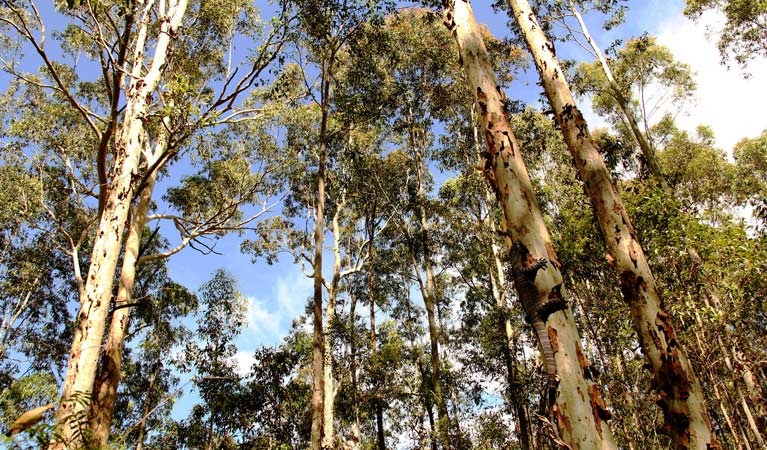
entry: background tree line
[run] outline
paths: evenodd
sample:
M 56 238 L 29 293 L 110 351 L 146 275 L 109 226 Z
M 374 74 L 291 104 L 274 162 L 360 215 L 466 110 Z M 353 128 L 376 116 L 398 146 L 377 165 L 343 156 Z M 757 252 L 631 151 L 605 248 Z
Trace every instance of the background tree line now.
M 622 26 L 627 6 L 623 1 L 496 1 L 496 13 L 507 17 L 512 39 L 476 22 L 469 1 L 424 2 L 408 8 L 391 1 L 283 0 L 264 6 L 241 0 L 66 1 L 52 7 L 29 1 L 0 1 L 2 68 L 7 87 L 1 98 L 0 226 L 0 406 L 8 448 L 379 448 L 590 448 L 761 449 L 765 444 L 765 304 L 767 260 L 767 133 L 740 141 L 730 154 L 716 147 L 712 130 L 702 124 L 694 134 L 679 128 L 670 112 L 687 107 L 696 88 L 694 73 L 647 33 L 603 49 L 583 17 L 599 18 L 607 29 Z M 216 243 L 233 240 L 255 261 L 292 260 L 313 283 L 304 311 L 278 346 L 254 348 L 254 365 L 240 371 L 236 341 L 247 327 L 248 302 L 233 275 L 220 269 L 198 288 L 172 280 L 168 259 L 218 253 Z M 724 13 L 721 58 L 743 65 L 765 55 L 765 7 L 758 1 L 688 1 L 685 13 L 694 19 L 710 8 Z M 515 77 L 526 71 L 540 81 L 545 112 L 521 101 Z M 577 42 L 594 55 L 594 62 L 558 61 L 555 47 Z M 591 129 L 578 106 L 587 99 L 611 127 Z M 174 402 L 182 397 L 189 408 L 171 415 Z

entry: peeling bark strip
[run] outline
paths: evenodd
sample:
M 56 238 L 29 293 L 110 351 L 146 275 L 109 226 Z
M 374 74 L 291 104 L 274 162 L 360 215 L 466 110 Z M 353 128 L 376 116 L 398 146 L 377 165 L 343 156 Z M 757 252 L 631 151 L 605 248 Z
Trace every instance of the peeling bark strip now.
M 487 151 L 480 169 L 494 191 L 503 210 L 507 229 L 514 243 L 511 256 L 511 269 L 516 288 L 526 313 L 535 328 L 544 358 L 545 369 L 554 385 L 552 410 L 561 439 L 574 449 L 617 449 L 610 430 L 604 419 L 604 403 L 592 401 L 589 392 L 598 392 L 598 387 L 584 377 L 578 357 L 579 337 L 571 311 L 561 295 L 562 276 L 559 270 L 560 266 L 534 195 L 528 174 L 510 126 L 509 113 L 504 109 L 505 97 L 499 88 L 477 24 L 468 0 L 445 0 L 445 23 L 457 41 L 461 61 L 470 90 L 475 94 L 487 144 Z
M 116 141 L 111 185 L 107 187 L 106 202 L 99 223 L 94 242 L 89 269 L 78 315 L 60 403 L 56 413 L 53 437 L 49 449 L 84 448 L 84 431 L 88 432 L 87 416 L 90 408 L 94 382 L 110 304 L 114 277 L 129 209 L 133 199 L 140 155 L 144 144 L 142 117 L 145 113 L 147 102 L 158 84 L 172 37 L 176 32 L 185 13 L 187 0 L 167 1 L 167 11 L 163 9 L 158 15 L 165 18 L 160 25 L 160 30 L 156 39 L 153 60 L 146 74 L 142 75 L 145 45 L 154 1 L 144 3 L 135 44 L 134 60 L 131 85 L 127 92 L 124 119 Z
M 542 83 L 566 142 L 573 156 L 603 233 L 609 253 L 619 274 L 621 291 L 630 308 L 634 327 L 653 373 L 652 386 L 657 395 L 657 402 L 664 414 L 665 427 L 671 435 L 675 448 L 704 450 L 716 447 L 700 385 L 683 349 L 678 343 L 668 315 L 662 308 L 657 288 L 642 248 L 635 236 L 634 230 L 616 188 L 612 182 L 603 160 L 590 136 L 586 122 L 577 107 L 554 54 L 553 47 L 541 30 L 527 0 L 507 0 L 522 31 L 540 74 Z

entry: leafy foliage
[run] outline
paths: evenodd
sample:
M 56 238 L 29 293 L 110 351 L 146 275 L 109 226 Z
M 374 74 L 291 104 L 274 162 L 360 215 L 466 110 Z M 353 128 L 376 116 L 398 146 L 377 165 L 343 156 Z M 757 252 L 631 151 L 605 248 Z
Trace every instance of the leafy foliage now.
M 384 1 L 287 0 L 263 7 L 264 19 L 250 0 L 193 1 L 142 121 L 145 152 L 135 184 L 144 188 L 151 169 L 161 174 L 139 249 L 136 282 L 127 306 L 131 310 L 110 444 L 116 448 L 306 449 L 312 434 L 312 365 L 316 342 L 302 314 L 279 345 L 257 348 L 245 338 L 250 306 L 232 275 L 221 269 L 195 293 L 173 279 L 165 260 L 188 246 L 202 253 L 219 253 L 216 243 L 237 241 L 242 251 L 273 265 L 287 251 L 308 275 L 321 272 L 323 307 L 333 295 L 335 313 L 322 324 L 330 355 L 336 448 L 364 449 L 439 446 L 464 449 L 553 447 L 541 364 L 531 334 L 508 279 L 507 233 L 500 227 L 494 199 L 476 165 L 485 141 L 449 32 L 433 10 Z M 113 133 L 123 114 L 124 86 L 114 77 L 130 67 L 136 2 L 57 2 L 62 28 L 47 36 L 48 59 L 26 64 L 44 30 L 30 3 L 2 2 L 0 22 L 4 70 L 10 81 L 0 100 L 0 416 L 6 427 L 24 411 L 57 400 L 83 277 L 89 264 L 101 188 L 100 165 L 114 160 Z M 767 133 L 740 141 L 731 155 L 716 147 L 713 132 L 702 125 L 695 133 L 680 129 L 666 110 L 685 108 L 695 87 L 692 71 L 646 34 L 611 52 L 610 65 L 621 89 L 639 99 L 630 105 L 652 138 L 663 180 L 648 178 L 619 109 L 597 64 L 580 63 L 572 76 L 578 88 L 613 127 L 592 133 L 623 196 L 664 298 L 698 374 L 721 445 L 733 449 L 765 428 L 767 289 Z M 613 417 L 611 425 L 620 448 L 669 448 L 669 439 L 657 427 L 661 422 L 637 339 L 597 224 L 560 133 L 547 114 L 519 101 L 509 102 L 512 125 L 561 262 L 567 295 L 583 334 L 589 373 L 604 391 Z M 754 2 L 687 1 L 687 13 L 696 18 L 709 9 L 722 9 L 728 21 L 719 47 L 740 62 L 763 53 L 763 7 Z M 481 30 L 505 90 L 529 61 L 524 52 L 486 27 Z M 573 38 L 554 23 L 569 13 L 570 1 L 534 2 L 547 34 Z M 574 1 L 613 28 L 626 18 L 624 1 Z M 26 448 L 46 445 L 51 432 L 48 415 L 37 427 L 2 443 Z M 327 241 L 318 251 L 335 263 L 314 267 L 312 225 Z M 319 177 L 325 182 L 324 221 L 317 223 Z M 149 154 L 167 136 L 167 150 L 155 166 Z M 78 417 L 81 434 L 89 434 L 86 418 Z
M 721 33 L 718 45 L 723 62 L 733 60 L 742 65 L 746 65 L 751 59 L 767 55 L 767 6 L 763 2 L 744 0 L 686 0 L 685 16 L 695 19 L 699 19 L 704 12 L 712 10 L 725 14 L 726 22 Z

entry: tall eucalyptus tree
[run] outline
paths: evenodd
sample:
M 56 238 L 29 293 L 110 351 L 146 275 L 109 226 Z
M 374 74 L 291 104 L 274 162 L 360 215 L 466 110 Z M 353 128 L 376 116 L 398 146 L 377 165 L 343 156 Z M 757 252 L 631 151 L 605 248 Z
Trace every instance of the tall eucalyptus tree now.
M 171 45 L 186 11 L 187 0 L 179 0 L 156 5 L 152 2 L 133 5 L 124 15 L 124 29 L 117 42 L 119 50 L 114 66 L 114 78 L 108 86 L 112 91 L 113 112 L 118 109 L 120 93 L 126 83 L 124 114 L 118 126 L 117 114 L 113 114 L 105 132 L 99 126 L 86 106 L 74 98 L 69 87 L 57 76 L 58 72 L 43 49 L 45 34 L 38 40 L 31 30 L 38 25 L 44 34 L 44 25 L 34 4 L 30 3 L 31 18 L 19 4 L 6 5 L 10 14 L 7 21 L 18 33 L 27 38 L 53 72 L 58 88 L 68 99 L 103 142 L 109 142 L 112 129 L 115 137 L 114 151 L 111 161 L 111 169 L 107 174 L 108 144 L 99 147 L 99 220 L 93 244 L 88 273 L 84 280 L 76 326 L 60 403 L 56 413 L 56 428 L 50 448 L 57 449 L 81 445 L 84 437 L 82 425 L 89 406 L 110 304 L 113 281 L 128 213 L 137 187 L 133 180 L 138 176 L 139 161 L 144 142 L 142 117 L 146 114 L 148 103 L 161 79 Z M 153 14 L 167 19 L 160 23 L 157 35 L 152 37 Z M 97 12 L 82 5 L 76 6 L 98 24 Z M 150 52 L 152 57 L 145 63 Z
M 307 90 L 311 103 L 300 108 L 308 115 L 306 123 L 288 129 L 288 144 L 302 147 L 306 168 L 312 168 L 312 188 L 302 187 L 297 196 L 311 214 L 313 225 L 313 256 L 309 259 L 313 272 L 313 346 L 312 428 L 311 449 L 333 447 L 332 424 L 324 422 L 333 416 L 325 414 L 324 387 L 324 361 L 323 300 L 324 279 L 323 272 L 323 250 L 326 226 L 328 167 L 335 160 L 339 145 L 343 144 L 351 123 L 361 118 L 353 118 L 350 122 L 337 114 L 335 103 L 338 95 L 336 77 L 339 72 L 344 49 L 353 41 L 367 23 L 377 17 L 388 2 L 369 2 L 360 4 L 331 0 L 297 0 L 291 3 L 297 12 L 299 25 L 295 34 L 295 53 L 301 65 L 313 65 L 312 71 L 303 66 L 299 78 Z
M 146 218 L 145 208 L 151 199 L 153 178 L 175 158 L 187 140 L 205 126 L 218 126 L 248 120 L 260 109 L 252 107 L 239 108 L 235 100 L 256 82 L 261 73 L 277 56 L 286 25 L 282 20 L 261 37 L 261 31 L 247 30 L 254 40 L 264 37 L 260 47 L 250 56 L 243 73 L 224 62 L 226 41 L 244 26 L 239 13 L 229 16 L 219 14 L 222 4 L 188 5 L 186 1 L 168 3 L 149 1 L 125 5 L 72 2 L 62 7 L 64 15 L 79 21 L 61 35 L 62 47 L 73 56 L 84 54 L 101 65 L 104 85 L 78 80 L 46 50 L 45 24 L 34 2 L 24 4 L 4 3 L 2 22 L 27 41 L 43 61 L 52 83 L 35 85 L 61 97 L 80 118 L 98 149 L 94 171 L 98 174 L 97 196 L 102 230 L 97 232 L 89 278 L 80 276 L 80 261 L 77 255 L 82 238 L 91 236 L 92 228 L 86 226 L 72 252 L 74 277 L 78 282 L 82 306 L 63 399 L 75 394 L 79 401 L 64 401 L 63 406 L 77 413 L 63 412 L 57 416 L 60 422 L 66 419 L 78 425 L 57 433 L 65 442 L 86 428 L 83 412 L 89 407 L 91 396 L 89 384 L 99 358 L 93 359 L 91 352 L 99 350 L 110 305 L 111 283 L 107 279 L 114 279 L 126 221 L 135 195 L 145 193 L 142 206 L 131 215 L 133 238 L 126 241 L 131 247 L 126 252 L 130 257 L 123 261 L 123 281 L 119 295 L 121 303 L 128 305 L 137 250 L 136 246 Z M 119 360 L 130 308 L 122 307 L 115 310 L 112 331 L 100 369 L 97 397 L 106 395 L 94 404 L 92 426 L 99 429 L 97 439 L 104 444 L 119 376 Z M 223 208 L 210 217 L 172 218 L 182 234 L 181 244 L 161 254 L 144 256 L 144 261 L 171 256 L 209 233 L 219 234 L 246 225 L 249 219 L 239 216 L 239 205 L 252 202 L 253 192 L 240 192 L 231 204 L 210 204 Z M 185 19 L 203 25 L 193 37 L 176 32 Z M 87 185 L 87 171 L 76 165 L 70 170 L 74 185 Z M 32 80 L 11 64 L 4 69 L 23 84 Z M 205 83 L 225 81 L 223 88 L 210 89 Z M 155 17 L 163 18 L 157 30 L 153 30 Z M 241 4 L 238 11 L 252 12 L 247 4 Z M 84 354 L 79 349 L 87 337 Z M 112 166 L 111 182 L 106 165 Z M 112 222 L 109 232 L 103 227 Z M 88 293 L 95 288 L 99 295 Z
M 563 297 L 560 265 L 535 198 L 527 171 L 510 125 L 505 96 L 499 87 L 476 21 L 468 0 L 445 1 L 445 23 L 455 38 L 459 48 L 460 60 L 466 74 L 466 79 L 478 105 L 488 149 L 483 155 L 482 170 L 503 210 L 508 233 L 513 241 L 510 264 L 515 288 L 538 337 L 549 382 L 548 399 L 562 440 L 569 445 L 582 448 L 609 449 L 617 448 L 606 420 L 610 416 L 598 387 L 591 378 L 589 367 L 580 347 L 580 340 L 570 308 Z
M 652 387 L 656 390 L 667 427 L 677 448 L 707 449 L 715 444 L 700 383 L 676 335 L 676 331 L 667 312 L 662 307 L 657 286 L 641 245 L 638 241 L 623 203 L 611 179 L 604 162 L 590 135 L 588 127 L 573 98 L 564 75 L 554 54 L 554 47 L 544 34 L 527 0 L 509 0 L 508 4 L 532 54 L 545 91 L 567 144 L 573 156 L 603 233 L 607 248 L 618 272 L 624 298 L 630 306 L 634 327 L 653 373 Z

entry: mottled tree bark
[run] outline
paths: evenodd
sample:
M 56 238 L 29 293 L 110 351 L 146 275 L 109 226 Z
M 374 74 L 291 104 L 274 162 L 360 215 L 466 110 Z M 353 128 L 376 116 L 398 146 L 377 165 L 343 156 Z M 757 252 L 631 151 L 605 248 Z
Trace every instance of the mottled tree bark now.
M 79 448 L 83 446 L 84 431 L 88 429 L 87 417 L 89 413 L 92 395 L 111 297 L 116 268 L 129 211 L 133 199 L 140 155 L 143 145 L 143 116 L 146 111 L 147 103 L 159 82 L 172 38 L 176 34 L 187 7 L 187 0 L 172 0 L 167 3 L 167 10 L 159 11 L 159 16 L 163 18 L 155 44 L 153 59 L 148 71 L 142 76 L 145 46 L 153 2 L 146 3 L 139 26 L 133 59 L 134 63 L 130 86 L 126 94 L 125 112 L 121 129 L 116 140 L 111 184 L 107 186 L 108 192 L 94 240 L 89 269 L 74 331 L 74 335 L 60 402 L 55 418 L 54 436 L 49 449 Z
M 482 169 L 503 210 L 507 229 L 512 241 L 512 273 L 516 290 L 537 335 L 549 381 L 549 401 L 562 440 L 575 449 L 617 449 L 606 421 L 610 416 L 598 387 L 592 380 L 592 371 L 580 348 L 580 340 L 571 311 L 563 296 L 560 266 L 534 195 L 527 171 L 511 128 L 509 114 L 505 107 L 506 99 L 498 85 L 479 29 L 468 1 L 462 0 L 445 0 L 445 22 L 458 44 L 461 64 L 465 71 L 467 82 L 478 104 L 487 146 Z
M 126 241 L 117 295 L 114 302 L 114 306 L 106 344 L 101 356 L 101 360 L 93 391 L 93 402 L 91 406 L 90 424 L 93 435 L 92 439 L 97 448 L 103 448 L 107 446 L 118 388 L 121 378 L 121 368 L 125 339 L 130 320 L 132 295 L 138 263 L 141 239 L 152 197 L 157 172 L 155 168 L 146 178 L 146 184 L 139 194 L 139 199 L 131 214 L 131 219 Z M 147 157 L 147 167 L 153 167 L 167 149 L 168 137 L 167 133 L 163 132 L 158 138 L 154 150 Z
M 665 424 L 677 449 L 708 449 L 715 446 L 704 398 L 697 378 L 678 339 L 668 314 L 662 309 L 658 291 L 647 261 L 616 188 L 611 180 L 603 160 L 590 136 L 587 124 L 577 107 L 555 56 L 553 44 L 547 40 L 527 0 L 508 0 L 509 5 L 520 27 L 539 71 L 543 86 L 566 142 L 572 154 L 603 233 L 607 247 L 619 276 L 622 293 L 630 308 L 634 327 L 652 371 L 652 387 L 658 395 L 657 402 L 663 410 Z

